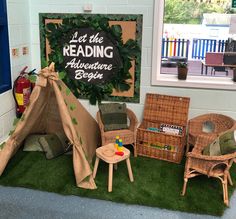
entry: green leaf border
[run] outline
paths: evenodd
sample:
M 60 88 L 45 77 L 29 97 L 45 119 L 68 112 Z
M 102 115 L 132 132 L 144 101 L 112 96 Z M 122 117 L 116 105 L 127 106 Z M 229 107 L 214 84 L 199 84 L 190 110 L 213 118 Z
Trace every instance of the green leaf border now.
M 72 91 L 77 98 L 89 99 L 90 103 L 95 105 L 97 102 L 101 102 L 102 100 L 117 101 L 138 103 L 140 96 L 140 85 L 141 63 L 141 49 L 142 23 L 142 15 L 113 15 L 91 14 L 65 14 L 43 13 L 39 14 L 40 33 L 41 65 L 42 69 L 50 64 L 46 60 L 45 53 L 45 46 L 46 36 L 47 36 L 52 45 L 53 52 L 49 56 L 51 61 L 55 62 L 56 70 L 59 71 L 59 74 L 64 76 L 62 79 L 64 82 Z M 107 32 L 111 39 L 115 39 L 122 59 L 124 63 L 123 66 L 113 79 L 108 83 L 101 85 L 93 85 L 82 82 L 69 79 L 61 64 L 63 60 L 60 53 L 62 45 L 58 43 L 58 39 L 62 39 L 71 28 L 79 28 L 84 26 L 92 28 L 99 31 L 101 30 Z M 124 45 L 121 38 L 120 27 L 119 25 L 114 25 L 109 28 L 108 22 L 109 20 L 118 21 L 136 21 L 136 40 L 128 40 Z M 113 88 L 122 91 L 128 90 L 131 86 L 125 82 L 130 77 L 130 73 L 128 71 L 131 65 L 131 61 L 135 59 L 135 74 L 134 93 L 134 97 L 116 97 L 110 96 Z M 53 24 L 49 24 L 45 26 L 45 19 L 63 19 L 63 25 Z M 79 87 L 80 93 L 77 91 Z

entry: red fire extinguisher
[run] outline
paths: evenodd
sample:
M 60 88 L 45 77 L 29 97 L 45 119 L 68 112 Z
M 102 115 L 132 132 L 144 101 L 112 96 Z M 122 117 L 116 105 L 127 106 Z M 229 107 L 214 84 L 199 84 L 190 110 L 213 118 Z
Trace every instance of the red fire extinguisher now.
M 27 76 L 29 74 L 24 71 L 27 69 L 27 65 L 20 73 L 20 74 L 16 79 L 14 82 L 13 89 L 13 96 L 15 100 L 16 104 L 16 117 L 19 118 L 20 118 L 24 111 L 26 106 L 29 102 L 29 100 L 31 92 L 31 83 Z

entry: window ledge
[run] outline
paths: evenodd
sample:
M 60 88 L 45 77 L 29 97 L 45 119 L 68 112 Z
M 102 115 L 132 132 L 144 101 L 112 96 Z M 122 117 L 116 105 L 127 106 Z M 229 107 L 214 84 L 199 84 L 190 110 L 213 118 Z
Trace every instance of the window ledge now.
M 178 80 L 176 75 L 159 75 L 161 74 L 157 75 L 157 78 L 152 80 L 152 85 L 167 86 L 175 87 L 190 88 L 198 88 L 213 89 L 232 90 L 236 90 L 236 82 L 235 82 L 230 78 L 217 77 L 201 76 L 187 76 L 187 80 Z

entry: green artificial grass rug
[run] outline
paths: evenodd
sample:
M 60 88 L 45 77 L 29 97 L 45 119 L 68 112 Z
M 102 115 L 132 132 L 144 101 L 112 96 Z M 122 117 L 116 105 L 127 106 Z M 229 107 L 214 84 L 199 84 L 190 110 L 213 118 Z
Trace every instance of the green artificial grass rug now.
M 68 195 L 75 195 L 113 201 L 123 203 L 151 206 L 185 212 L 190 212 L 195 213 L 221 216 L 226 208 L 223 202 L 222 193 L 222 187 L 220 181 L 216 179 L 203 176 L 196 177 L 189 180 L 186 195 L 182 197 L 180 194 L 182 190 L 183 183 L 184 161 L 180 165 L 154 159 L 142 157 L 131 157 L 131 162 L 134 178 L 133 184 L 129 180 L 126 164 L 124 161 L 118 164 L 118 169 L 114 171 L 113 180 L 113 191 L 109 194 L 107 190 L 108 166 L 105 162 L 100 161 L 95 181 L 97 185 L 98 189 L 94 190 L 88 190 L 79 188 L 75 186 L 75 180 L 73 170 L 72 159 L 72 155 L 64 155 L 52 160 L 46 160 L 44 154 L 39 152 L 24 152 L 19 150 L 9 163 L 3 174 L 0 178 L 0 184 L 6 186 L 12 186 L 23 187 L 46 191 Z M 236 184 L 236 164 L 231 169 L 231 175 L 234 185 Z M 229 197 L 231 196 L 235 187 L 229 185 Z

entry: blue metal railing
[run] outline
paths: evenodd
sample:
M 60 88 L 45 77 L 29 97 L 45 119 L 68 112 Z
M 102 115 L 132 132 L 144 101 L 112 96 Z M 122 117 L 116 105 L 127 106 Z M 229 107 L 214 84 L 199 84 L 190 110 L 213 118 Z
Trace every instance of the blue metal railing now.
M 224 52 L 225 50 L 226 40 L 222 40 L 204 39 L 193 39 L 192 52 L 192 59 L 204 59 L 206 55 L 207 52 Z
M 168 38 L 163 38 L 162 41 L 162 58 L 167 58 L 171 56 L 180 56 L 188 58 L 190 58 L 191 55 L 191 59 L 199 59 L 201 60 L 205 58 L 207 52 L 224 52 L 227 42 L 227 40 L 223 40 L 205 39 L 200 39 L 194 38 L 192 41 L 184 39 Z M 191 47 L 191 51 L 189 51 L 190 49 Z

